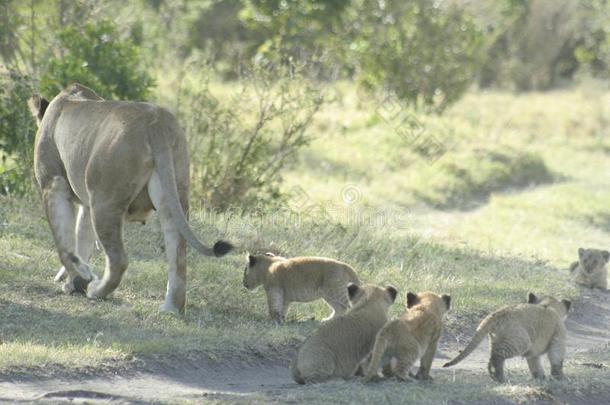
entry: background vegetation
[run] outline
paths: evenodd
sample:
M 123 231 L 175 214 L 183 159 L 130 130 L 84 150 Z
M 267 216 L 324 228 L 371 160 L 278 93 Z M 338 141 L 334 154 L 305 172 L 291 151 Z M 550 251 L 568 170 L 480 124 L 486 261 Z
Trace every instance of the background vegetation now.
M 397 109 L 413 108 L 415 118 L 430 111 L 441 112 L 461 98 L 469 88 L 498 88 L 518 91 L 557 88 L 585 78 L 608 79 L 610 48 L 610 6 L 607 0 L 580 2 L 568 0 L 435 1 L 293 0 L 209 0 L 187 1 L 141 0 L 132 2 L 85 0 L 74 2 L 61 0 L 52 2 L 5 0 L 0 1 L 0 74 L 4 89 L 0 103 L 0 151 L 3 161 L 0 171 L 0 188 L 3 193 L 25 193 L 30 186 L 31 148 L 34 127 L 21 108 L 32 88 L 51 98 L 69 82 L 78 81 L 91 87 L 105 98 L 155 100 L 178 112 L 191 138 L 198 137 L 202 143 L 191 142 L 197 157 L 193 169 L 197 196 L 208 205 L 225 209 L 230 205 L 278 200 L 282 169 L 307 142 L 308 125 L 323 101 L 322 90 L 338 80 L 346 80 L 358 87 L 360 98 L 395 99 Z M 211 96 L 209 81 L 230 83 L 232 97 Z M 277 132 L 272 119 L 286 123 L 299 114 L 304 115 L 289 129 Z M 259 112 L 234 109 L 248 104 L 245 98 L 255 99 Z M 203 137 L 203 131 L 226 131 L 221 145 L 217 136 Z M 266 85 L 244 92 L 249 83 L 263 83 L 261 72 L 267 73 Z M 261 161 L 270 153 L 280 158 L 271 168 Z M 278 102 L 292 102 L 278 108 Z M 244 156 L 233 164 L 234 156 Z
M 240 287 L 245 252 L 271 251 L 288 256 L 321 254 L 350 262 L 368 282 L 397 284 L 403 297 L 407 290 L 432 290 L 452 294 L 454 303 L 441 350 L 456 350 L 486 312 L 510 302 L 521 302 L 529 290 L 579 299 L 579 291 L 568 282 L 567 269 L 580 246 L 606 248 L 610 243 L 610 89 L 610 1 L 518 0 L 375 1 L 357 0 L 92 1 L 34 1 L 0 0 L 0 315 L 0 374 L 127 369 L 143 359 L 170 363 L 178 358 L 251 360 L 254 354 L 286 361 L 287 353 L 315 329 L 328 310 L 321 302 L 291 307 L 288 325 L 277 329 L 267 321 L 265 295 L 260 291 L 250 293 Z M 173 110 L 187 133 L 191 150 L 191 221 L 198 235 L 219 235 L 238 244 L 238 254 L 214 261 L 189 253 L 188 313 L 183 320 L 157 313 L 167 280 L 158 221 L 125 229 L 131 266 L 113 298 L 100 303 L 62 294 L 51 279 L 60 265 L 33 185 L 31 156 L 35 127 L 25 102 L 33 90 L 51 98 L 70 81 L 82 81 L 107 98 L 150 100 Z M 467 376 L 464 391 L 444 390 L 453 379 L 444 373 L 434 388 L 392 386 L 386 389 L 332 385 L 318 391 L 296 393 L 294 398 L 323 401 L 336 393 L 345 402 L 377 402 L 395 397 L 431 402 L 545 398 L 546 388 L 529 384 L 524 364 L 514 365 L 514 384 L 502 389 L 482 381 L 484 368 Z M 590 392 L 592 385 L 608 393 L 608 344 L 569 357 L 566 367 L 571 379 L 558 385 L 567 391 Z M 91 263 L 99 275 L 104 263 L 98 252 Z M 600 369 L 585 368 L 583 361 L 601 363 Z M 403 312 L 402 304 L 394 306 L 392 316 Z

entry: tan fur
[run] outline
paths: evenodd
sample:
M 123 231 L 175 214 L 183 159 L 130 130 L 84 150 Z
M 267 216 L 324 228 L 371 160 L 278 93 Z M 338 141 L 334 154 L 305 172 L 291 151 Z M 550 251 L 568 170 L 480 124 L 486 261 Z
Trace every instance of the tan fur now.
M 335 318 L 321 325 L 319 329 L 302 345 L 291 365 L 292 374 L 295 381 L 302 384 L 307 383 L 323 382 L 333 378 L 349 378 L 354 375 L 360 362 L 371 350 L 377 333 L 386 322 L 388 310 L 395 300 L 397 290 L 391 286 L 384 288 L 371 285 L 358 286 L 351 283 L 348 287 L 348 295 L 353 306 L 345 315 Z
M 490 338 L 490 349 L 491 355 L 488 367 L 491 378 L 500 382 L 505 382 L 504 371 L 504 360 L 522 355 L 526 359 L 533 378 L 544 378 L 544 371 L 541 364 L 540 356 L 546 354 L 551 365 L 551 374 L 557 378 L 561 378 L 566 344 L 566 330 L 564 322 L 571 304 L 568 300 L 559 301 L 552 297 L 537 298 L 534 294 L 530 293 L 528 303 L 504 307 L 487 316 L 479 325 L 476 332 L 468 346 L 454 359 L 447 363 L 442 367 L 448 367 L 456 364 L 465 358 L 479 345 L 487 334 Z
M 354 270 L 349 265 L 332 259 L 317 257 L 300 257 L 287 259 L 268 253 L 264 255 L 248 255 L 248 263 L 244 272 L 243 285 L 250 290 L 262 285 L 267 295 L 269 316 L 278 323 L 283 323 L 290 304 L 294 302 L 309 302 L 323 298 L 334 311 L 326 320 L 345 313 L 350 308 L 347 293 L 347 286 L 350 282 L 359 285 L 360 282 Z
M 213 250 L 201 244 L 188 226 L 189 162 L 185 136 L 171 113 L 153 104 L 136 102 L 105 101 L 85 86 L 74 84 L 65 89 L 49 103 L 37 96 L 32 97 L 28 104 L 39 125 L 35 143 L 34 170 L 60 259 L 68 276 L 64 291 L 73 292 L 77 280 L 90 298 L 105 297 L 117 287 L 128 264 L 122 238 L 123 221 L 144 221 L 153 208 L 158 211 L 164 234 L 169 268 L 167 292 L 163 311 L 184 312 L 186 285 L 186 241 L 204 255 L 220 255 L 229 250 L 231 245 L 224 243 L 217 244 Z M 102 280 L 96 279 L 87 264 L 97 237 L 106 254 L 106 268 Z M 79 207 L 78 222 L 75 213 L 75 204 Z
M 579 261 L 573 263 L 570 267 L 570 271 L 573 277 L 575 283 L 590 288 L 598 288 L 604 290 L 608 290 L 608 272 L 607 265 L 610 258 L 610 252 L 603 250 L 578 248 Z
M 408 293 L 407 312 L 399 318 L 390 321 L 378 332 L 369 361 L 365 360 L 362 367 L 366 370 L 365 380 L 369 381 L 379 376 L 379 369 L 383 364 L 383 375 L 388 376 L 394 376 L 403 381 L 410 380 L 410 370 L 417 360 L 420 360 L 420 366 L 415 378 L 425 380 L 431 380 L 430 373 L 431 366 L 443 328 L 443 316 L 449 310 L 451 297 L 447 295 L 440 296 L 430 292 L 423 292 L 418 294 Z

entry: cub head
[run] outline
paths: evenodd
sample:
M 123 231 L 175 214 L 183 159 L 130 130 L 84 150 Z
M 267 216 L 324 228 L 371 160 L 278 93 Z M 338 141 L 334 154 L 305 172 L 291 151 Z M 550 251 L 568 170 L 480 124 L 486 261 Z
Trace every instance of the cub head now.
M 37 94 L 31 97 L 28 101 L 28 106 L 32 114 L 36 120 L 39 127 L 42 120 L 49 104 L 49 101 Z
M 275 262 L 285 260 L 285 258 L 269 253 L 261 255 L 247 255 L 247 262 L 243 278 L 243 284 L 248 290 L 252 290 L 261 285 L 264 281 L 271 265 Z
M 608 262 L 610 258 L 610 254 L 607 250 L 589 249 L 579 248 L 578 251 L 579 261 L 580 265 L 585 272 L 590 273 L 594 273 L 599 269 L 604 267 Z
M 407 308 L 409 309 L 417 305 L 423 305 L 428 306 L 432 308 L 436 311 L 442 316 L 450 309 L 451 303 L 451 296 L 444 294 L 440 296 L 434 293 L 430 292 L 422 292 L 418 293 L 408 292 L 407 295 Z
M 564 321 L 567 317 L 568 313 L 571 306 L 571 301 L 564 299 L 560 301 L 555 298 L 551 296 L 545 296 L 538 298 L 534 293 L 530 292 L 528 295 L 528 303 L 542 306 L 554 309 L 560 316 Z
M 394 286 L 389 285 L 384 288 L 377 286 L 368 284 L 362 285 L 358 285 L 354 283 L 349 283 L 347 287 L 348 298 L 352 307 L 364 305 L 370 302 L 378 302 L 385 306 L 386 311 L 393 304 L 399 291 Z

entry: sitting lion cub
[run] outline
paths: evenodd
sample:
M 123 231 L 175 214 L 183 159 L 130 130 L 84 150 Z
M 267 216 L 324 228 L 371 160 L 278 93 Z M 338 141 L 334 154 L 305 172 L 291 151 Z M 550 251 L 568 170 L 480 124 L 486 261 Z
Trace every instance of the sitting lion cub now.
M 608 272 L 607 265 L 610 258 L 610 252 L 603 250 L 578 248 L 579 261 L 573 263 L 570 267 L 570 271 L 573 276 L 576 283 L 590 288 L 598 288 L 603 290 L 607 290 L 608 283 L 607 282 Z
M 263 284 L 267 296 L 269 313 L 271 318 L 279 323 L 283 323 L 290 303 L 295 302 L 309 302 L 323 298 L 334 311 L 326 320 L 331 319 L 346 312 L 349 307 L 347 288 L 348 283 L 361 284 L 355 272 L 349 265 L 332 259 L 317 257 L 300 257 L 288 259 L 267 253 L 263 255 L 248 255 L 248 264 L 244 272 L 243 285 L 250 291 Z
M 410 380 L 410 369 L 419 358 L 420 366 L 415 378 L 425 380 L 430 380 L 430 371 L 432 362 L 436 353 L 437 345 L 443 329 L 443 317 L 450 307 L 451 298 L 448 294 L 440 296 L 430 292 L 424 292 L 416 294 L 409 292 L 407 296 L 407 312 L 399 318 L 390 321 L 381 329 L 377 335 L 367 368 L 367 360 L 363 361 L 363 366 L 366 370 L 365 381 L 369 381 L 376 378 L 383 361 L 383 374 L 388 377 L 393 376 L 404 381 Z
M 564 322 L 571 304 L 567 299 L 561 301 L 549 296 L 540 299 L 530 292 L 527 304 L 520 304 L 504 307 L 487 316 L 479 325 L 471 341 L 461 353 L 454 359 L 442 366 L 449 367 L 460 362 L 471 353 L 479 345 L 486 335 L 490 335 L 490 349 L 491 355 L 488 365 L 488 371 L 492 379 L 501 382 L 505 382 L 504 371 L 504 363 L 506 359 L 521 356 L 526 358 L 531 373 L 534 378 L 544 378 L 544 371 L 541 364 L 540 357 L 546 353 L 551 365 L 551 375 L 560 379 L 563 375 L 562 369 L 566 348 L 566 330 Z
M 346 314 L 321 325 L 319 329 L 309 338 L 305 342 L 299 350 L 290 367 L 292 372 L 293 379 L 300 384 L 322 382 L 338 377 L 347 378 L 354 376 L 361 361 L 371 350 L 377 333 L 387 321 L 387 314 L 397 295 L 397 291 L 392 285 L 385 288 L 372 285 L 360 286 L 350 283 L 346 290 L 353 306 Z

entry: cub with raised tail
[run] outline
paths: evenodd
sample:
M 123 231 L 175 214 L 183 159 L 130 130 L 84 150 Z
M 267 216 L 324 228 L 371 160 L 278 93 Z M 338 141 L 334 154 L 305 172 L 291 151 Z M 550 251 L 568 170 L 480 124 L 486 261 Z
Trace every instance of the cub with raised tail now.
M 544 378 L 544 371 L 541 364 L 541 356 L 546 354 L 550 362 L 552 377 L 563 378 L 563 364 L 566 348 L 566 329 L 564 323 L 571 304 L 568 300 L 558 300 L 549 296 L 540 299 L 533 294 L 529 292 L 528 303 L 509 306 L 500 309 L 487 316 L 480 324 L 470 343 L 456 358 L 447 363 L 442 367 L 450 367 L 460 362 L 471 353 L 479 345 L 487 334 L 490 338 L 490 350 L 491 354 L 488 366 L 488 371 L 492 379 L 501 382 L 505 382 L 504 363 L 506 359 L 521 356 L 526 358 L 532 377 L 540 379 Z

